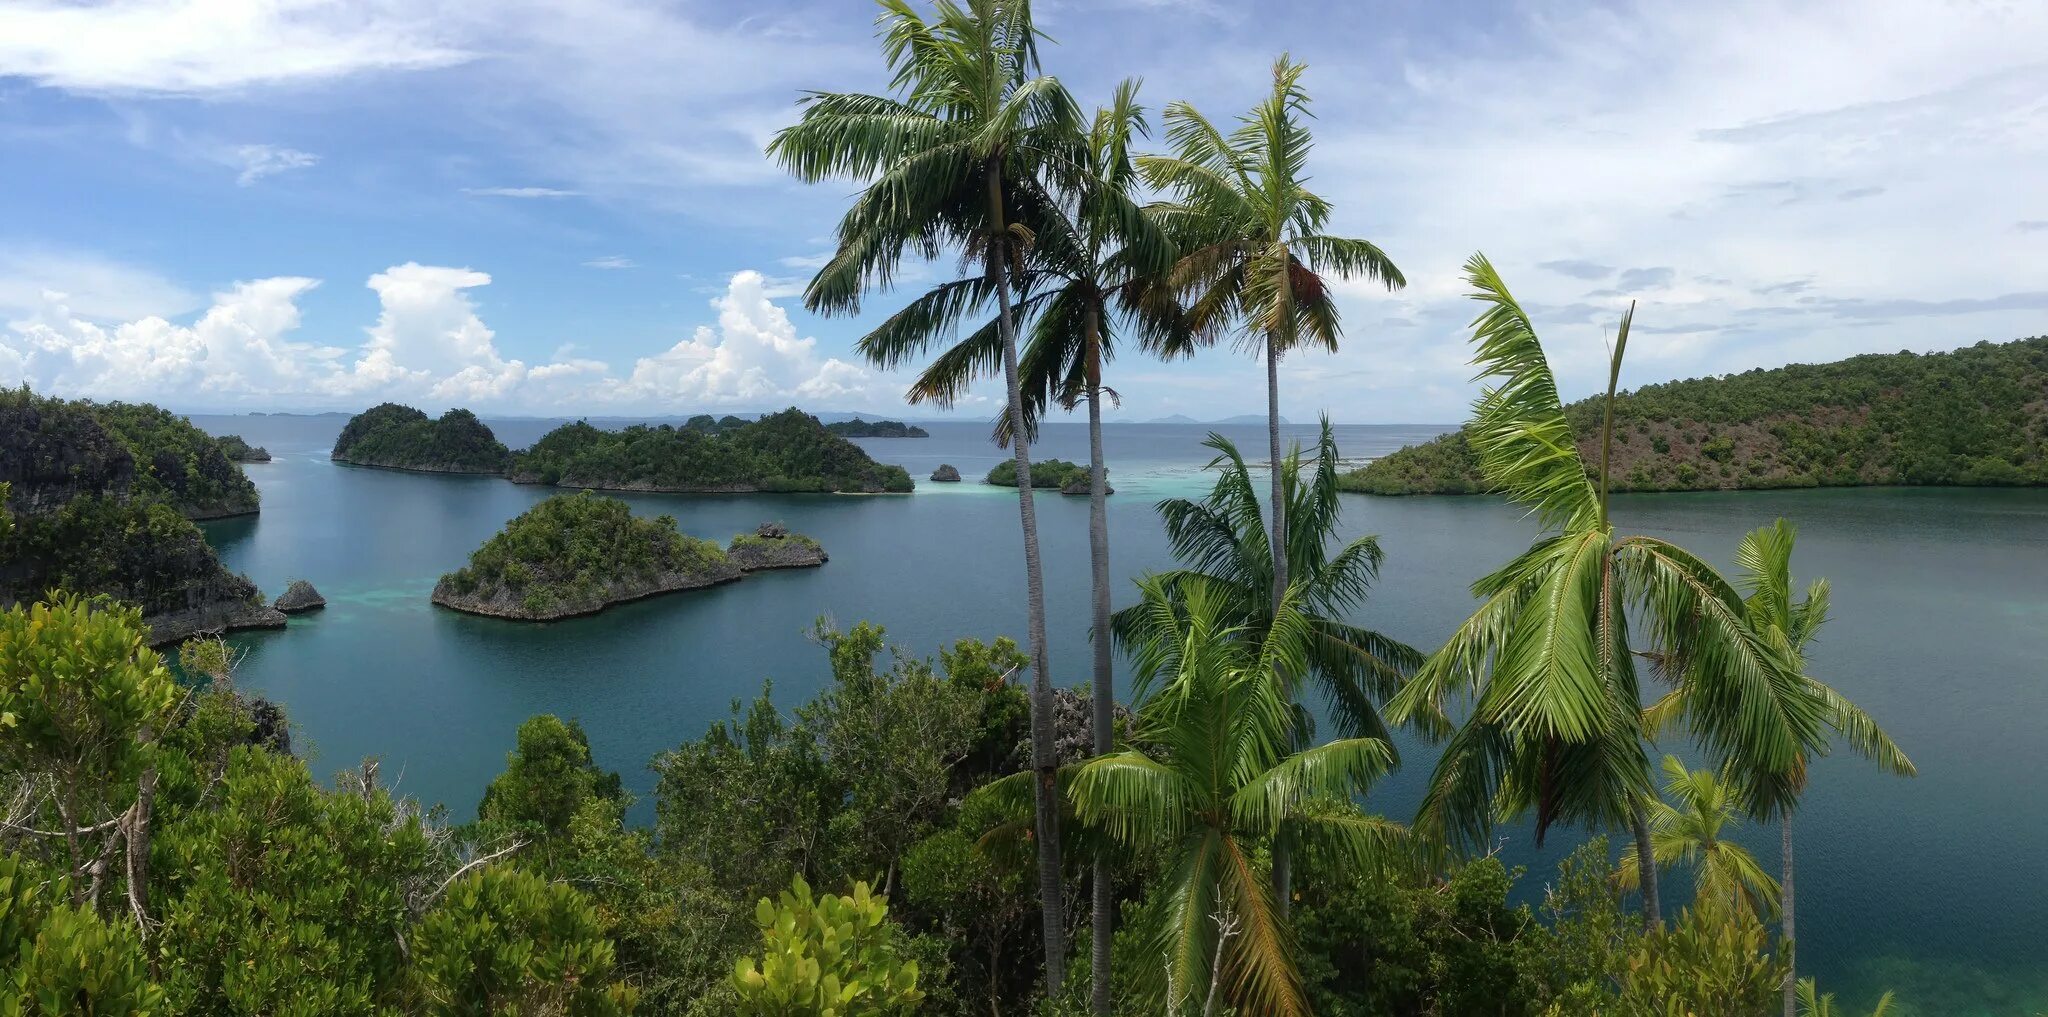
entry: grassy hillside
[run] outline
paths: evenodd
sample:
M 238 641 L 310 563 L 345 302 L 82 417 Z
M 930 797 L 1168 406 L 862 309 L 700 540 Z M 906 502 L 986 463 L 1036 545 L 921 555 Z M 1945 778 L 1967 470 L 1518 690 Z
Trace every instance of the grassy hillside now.
M 1998 344 L 1984 343 L 1947 353 L 1864 355 L 1829 364 L 1801 365 L 1646 386 L 1618 397 L 1611 477 L 1615 491 L 1660 491 L 1880 485 L 1954 485 L 2009 486 L 2048 484 L 2048 336 Z M 1462 430 L 1399 451 L 1342 477 L 1345 489 L 1377 494 L 1478 493 L 1484 487 Z M 1587 464 L 1596 463 L 1600 408 L 1596 397 L 1566 407 Z

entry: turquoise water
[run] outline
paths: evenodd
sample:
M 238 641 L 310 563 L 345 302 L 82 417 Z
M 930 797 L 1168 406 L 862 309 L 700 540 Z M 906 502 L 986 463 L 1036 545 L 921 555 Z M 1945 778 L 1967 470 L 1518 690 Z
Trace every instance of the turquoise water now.
M 628 496 L 637 512 L 674 514 L 685 531 L 719 541 L 773 518 L 820 539 L 833 558 L 823 569 L 757 575 L 737 584 L 628 604 L 589 618 L 535 626 L 454 614 L 427 603 L 434 580 L 547 490 L 490 479 L 417 475 L 338 466 L 325 458 L 341 418 L 198 418 L 198 425 L 268 446 L 278 461 L 247 468 L 265 497 L 261 517 L 207 524 L 226 561 L 274 595 L 293 576 L 313 580 L 331 605 L 277 633 L 246 634 L 242 683 L 284 702 L 318 773 L 335 771 L 377 754 L 402 790 L 466 816 L 503 762 L 520 719 L 544 711 L 582 719 L 599 760 L 644 793 L 652 755 L 692 737 L 771 677 L 782 703 L 805 699 L 826 678 L 822 654 L 801 637 L 816 617 L 883 623 L 893 642 L 921 655 L 957 637 L 1022 633 L 1024 616 L 1014 494 L 974 482 L 1001 458 L 981 424 L 934 424 L 932 438 L 861 441 L 920 480 L 910 496 Z M 1724 563 L 1743 532 L 1783 514 L 1801 526 L 1797 575 L 1834 581 L 1834 618 L 1812 656 L 1813 671 L 1880 718 L 1922 769 L 1918 780 L 1891 779 L 1851 756 L 1820 761 L 1799 823 L 1802 966 L 1853 1000 L 1892 985 L 1919 1014 L 2031 1014 L 2048 1007 L 2048 961 L 2041 948 L 2048 898 L 2048 740 L 2048 491 L 1876 489 L 1622 496 L 1615 507 L 1620 524 L 1670 538 Z M 1378 594 L 1356 620 L 1430 649 L 1472 608 L 1466 584 L 1525 546 L 1534 529 L 1519 511 L 1491 499 L 1346 499 L 1345 534 L 1379 533 L 1388 557 Z M 1199 427 L 1126 425 L 1109 427 L 1112 551 L 1120 605 L 1129 601 L 1127 578 L 1172 564 L 1151 503 L 1207 489 Z M 1062 684 L 1086 681 L 1086 499 L 1040 496 L 1054 669 Z M 1345 427 L 1337 435 L 1344 456 L 1369 458 L 1436 432 L 1430 427 Z M 1432 753 L 1415 744 L 1407 768 L 1374 792 L 1376 809 L 1405 818 Z M 1572 841 L 1557 835 L 1539 852 L 1521 831 L 1504 830 L 1505 852 L 1540 884 Z M 1082 461 L 1086 434 L 1079 425 L 1050 424 L 1040 454 Z M 530 443 L 551 421 L 492 422 L 509 445 Z M 957 465 L 969 482 L 943 486 L 922 480 L 942 461 Z M 1231 428 L 1230 434 L 1260 459 L 1261 429 Z M 1757 855 L 1775 865 L 1776 831 L 1757 831 Z

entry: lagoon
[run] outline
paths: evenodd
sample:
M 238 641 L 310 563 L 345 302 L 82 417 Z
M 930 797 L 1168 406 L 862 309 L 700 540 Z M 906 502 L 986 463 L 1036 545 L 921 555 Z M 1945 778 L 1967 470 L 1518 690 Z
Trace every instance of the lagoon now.
M 905 465 L 919 485 L 912 496 L 626 495 L 637 513 L 672 513 L 686 533 L 720 542 L 771 519 L 821 540 L 832 559 L 823 569 L 765 573 L 738 584 L 624 604 L 591 617 L 539 626 L 457 614 L 427 602 L 435 579 L 549 490 L 487 478 L 411 474 L 337 465 L 326 458 L 344 416 L 192 417 L 200 427 L 269 447 L 275 461 L 246 467 L 263 494 L 262 515 L 203 524 L 227 563 L 275 596 L 292 577 L 312 580 L 330 604 L 279 632 L 242 634 L 241 684 L 284 704 L 316 773 L 334 773 L 374 754 L 401 790 L 467 819 L 525 717 L 547 711 L 583 721 L 598 761 L 644 795 L 650 757 L 691 738 L 770 680 L 785 707 L 804 700 L 828 678 L 822 652 L 802 637 L 816 619 L 877 622 L 906 653 L 925 654 L 961 636 L 1021 635 L 1025 623 L 1014 492 L 978 482 L 1003 457 L 981 422 L 928 424 L 930 439 L 859 439 L 878 460 Z M 2048 910 L 2048 652 L 2048 490 L 1851 489 L 1618 496 L 1618 525 L 1668 537 L 1724 565 L 1742 533 L 1783 514 L 1801 527 L 1795 574 L 1834 582 L 1834 616 L 1809 658 L 1815 673 L 1878 717 L 1921 768 L 1919 779 L 1891 779 L 1849 754 L 1820 761 L 1798 823 L 1801 965 L 1852 1002 L 1889 986 L 1923 1014 L 2030 1014 L 2048 1007 L 2048 963 L 2039 946 Z M 1473 607 L 1466 585 L 1525 546 L 1535 529 L 1521 511 L 1492 498 L 1388 499 L 1346 494 L 1344 534 L 1378 533 L 1388 558 L 1376 595 L 1354 619 L 1429 650 Z M 1109 516 L 1119 607 L 1133 599 L 1128 579 L 1172 564 L 1152 503 L 1207 490 L 1202 427 L 1128 424 L 1104 429 L 1114 489 Z M 1087 682 L 1087 499 L 1039 496 L 1055 681 Z M 1372 808 L 1406 819 L 1433 754 L 1425 744 L 1403 743 L 1407 767 L 1374 791 Z M 1445 430 L 1427 426 L 1346 426 L 1336 432 L 1344 456 L 1364 460 Z M 1538 889 L 1576 838 L 1558 833 L 1538 852 L 1522 830 L 1503 829 L 1504 851 Z M 1085 428 L 1052 422 L 1035 455 L 1086 461 Z M 559 421 L 488 420 L 508 446 L 523 447 Z M 1222 427 L 1253 458 L 1264 458 L 1262 427 Z M 1775 830 L 1748 837 L 1765 865 L 1776 865 Z M 940 485 L 925 479 L 941 462 L 958 466 L 966 482 Z

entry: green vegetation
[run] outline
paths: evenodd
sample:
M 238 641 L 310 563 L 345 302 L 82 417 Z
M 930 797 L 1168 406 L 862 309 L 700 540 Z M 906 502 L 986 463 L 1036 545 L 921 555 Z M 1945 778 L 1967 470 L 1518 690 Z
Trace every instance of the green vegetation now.
M 857 417 L 850 421 L 836 422 L 824 425 L 827 431 L 838 436 L 852 438 L 928 438 L 930 433 L 921 427 L 891 420 L 866 421 Z
M 910 492 L 914 484 L 902 467 L 878 463 L 859 447 L 827 430 L 816 418 L 793 408 L 752 421 L 711 428 L 636 425 L 617 431 L 606 431 L 581 421 L 557 427 L 513 459 L 510 474 L 514 481 L 596 489 L 684 492 Z
M 1070 484 L 1087 484 L 1089 477 L 1088 468 L 1065 460 L 1052 459 L 1033 462 L 1031 466 L 1032 485 L 1034 489 L 1058 491 Z M 985 478 L 985 483 L 998 486 L 1017 487 L 1016 463 L 1006 460 L 991 469 Z
M 1821 365 L 1800 365 L 1653 385 L 1616 395 L 1610 487 L 1617 492 L 1879 485 L 2048 485 L 2048 336 L 1997 344 L 1987 342 L 1946 353 L 1869 354 Z M 1459 494 L 1485 491 L 1467 428 L 1394 453 L 1345 476 L 1346 489 L 1378 494 Z M 1565 412 L 1582 459 L 1589 460 L 1599 435 L 1601 399 L 1591 398 L 1568 405 Z
M 429 472 L 503 474 L 512 456 L 486 425 L 467 409 L 451 409 L 435 420 L 413 407 L 386 402 L 356 415 L 349 420 L 337 438 L 331 456 L 335 461 L 359 465 Z
M 199 430 L 185 418 L 150 404 L 113 403 L 80 404 L 126 445 L 136 465 L 136 485 L 142 494 L 160 494 L 187 517 L 202 519 L 258 512 L 259 494 L 221 442 Z
M 715 544 L 680 534 L 673 517 L 635 518 L 624 501 L 587 492 L 550 497 L 518 516 L 474 552 L 464 568 L 442 576 L 433 593 L 434 602 L 465 611 L 531 620 L 559 618 L 596 612 L 609 604 L 661 592 L 698 587 L 737 578 L 739 571 Z
M 9 523 L 0 533 L 0 606 L 36 600 L 55 589 L 112 597 L 141 609 L 168 640 L 192 629 L 275 623 L 260 608 L 260 592 L 245 578 L 227 572 L 187 513 L 207 505 L 216 510 L 233 500 L 232 490 L 248 487 L 246 504 L 253 510 L 254 488 L 202 433 L 152 407 L 55 400 L 20 389 L 0 391 L 0 475 Z M 155 466 L 143 465 L 138 449 L 156 447 Z M 119 420 L 134 437 L 117 434 L 107 421 Z M 205 469 L 187 469 L 194 462 L 215 464 Z
M 886 920 L 888 905 L 872 895 L 867 883 L 855 882 L 851 895 L 815 895 L 799 875 L 774 903 L 762 897 L 755 917 L 763 940 L 761 958 L 743 957 L 731 977 L 741 1014 L 775 1017 L 785 1014 L 875 1014 L 912 1013 L 924 996 L 917 989 L 918 961 L 899 957 L 902 932 Z
M 238 463 L 269 462 L 272 458 L 266 448 L 250 445 L 240 435 L 224 435 L 216 439 L 223 453 L 231 460 Z

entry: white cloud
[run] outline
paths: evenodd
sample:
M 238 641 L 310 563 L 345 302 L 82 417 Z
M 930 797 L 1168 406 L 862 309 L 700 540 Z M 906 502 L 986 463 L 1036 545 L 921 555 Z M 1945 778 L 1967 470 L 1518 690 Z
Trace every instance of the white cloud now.
M 107 327 L 81 317 L 54 292 L 0 333 L 0 385 L 21 382 L 59 394 L 219 406 L 354 406 L 385 399 L 492 409 L 670 413 L 691 408 L 763 409 L 794 403 L 815 409 L 870 408 L 896 398 L 897 383 L 857 364 L 819 354 L 815 338 L 799 337 L 785 310 L 773 301 L 768 280 L 756 271 L 739 271 L 712 304 L 718 319 L 665 351 L 637 359 L 627 377 L 618 377 L 603 360 L 581 355 L 577 343 L 562 343 L 547 362 L 535 366 L 503 353 L 471 294 L 492 282 L 481 270 L 405 263 L 372 275 L 366 283 L 379 299 L 379 316 L 355 350 L 295 339 L 302 321 L 297 301 L 319 283 L 299 276 L 246 281 L 214 295 L 212 305 L 189 326 L 155 315 Z
M 406 70 L 450 65 L 471 59 L 469 51 L 444 43 L 443 32 L 424 17 L 425 8 L 396 0 L 241 0 L 224 3 L 211 0 L 113 0 L 88 5 L 61 0 L 15 0 L 0 9 L 0 75 L 21 76 L 41 85 L 102 94 L 210 94 L 253 86 L 325 80 L 369 70 Z
M 94 255 L 40 246 L 0 242 L 0 315 L 38 311 L 48 303 L 47 292 L 62 293 L 62 301 L 75 314 L 94 321 L 117 321 L 156 316 L 175 316 L 196 309 L 202 302 L 197 295 L 149 270 Z
M 583 262 L 583 266 L 596 269 L 613 270 L 631 269 L 637 266 L 635 262 L 629 258 L 617 255 L 611 255 Z
M 234 158 L 240 165 L 237 186 L 248 187 L 264 177 L 291 170 L 311 167 L 319 161 L 318 155 L 290 148 L 265 144 L 238 145 L 233 151 Z
M 535 186 L 463 188 L 463 193 L 472 195 L 526 199 L 573 197 L 581 195 L 581 191 Z

